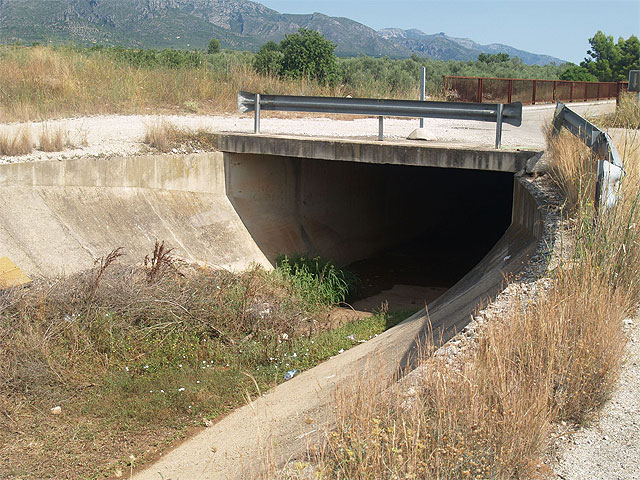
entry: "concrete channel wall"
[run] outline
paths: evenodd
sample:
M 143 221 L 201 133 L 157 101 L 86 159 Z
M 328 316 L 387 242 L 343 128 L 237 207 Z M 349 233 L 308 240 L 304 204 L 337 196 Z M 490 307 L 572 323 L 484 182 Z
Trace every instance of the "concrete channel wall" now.
M 425 238 L 425 250 L 449 249 L 446 254 L 465 261 L 470 269 L 499 237 L 508 225 L 512 181 L 509 173 L 339 161 L 237 153 L 208 153 L 193 155 L 163 155 L 7 164 L 0 166 L 0 256 L 7 256 L 27 274 L 67 275 L 93 266 L 96 259 L 122 246 L 129 262 L 140 262 L 152 251 L 155 240 L 164 241 L 184 260 L 235 270 L 243 269 L 254 263 L 270 268 L 280 253 L 319 255 L 345 265 L 417 237 Z M 465 246 L 470 229 L 477 236 L 471 247 Z M 454 219 L 467 217 L 461 224 Z M 457 246 L 466 247 L 456 254 Z
M 230 269 L 244 269 L 254 262 L 269 267 L 269 263 L 256 246 L 226 196 L 224 161 L 221 152 L 185 156 L 175 155 L 70 160 L 59 162 L 37 162 L 0 165 L 0 256 L 7 256 L 29 275 L 42 274 L 51 275 L 68 274 L 92 267 L 96 259 L 119 247 L 123 247 L 128 261 L 141 262 L 146 255 L 151 253 L 156 240 L 165 241 L 184 259 Z

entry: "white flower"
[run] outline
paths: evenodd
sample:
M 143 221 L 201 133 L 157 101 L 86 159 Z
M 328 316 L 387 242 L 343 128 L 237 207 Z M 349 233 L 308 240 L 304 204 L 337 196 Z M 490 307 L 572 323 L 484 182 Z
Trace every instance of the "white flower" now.
M 181 392 L 185 390 L 185 389 L 184 387 L 180 387 L 179 389 L 178 387 L 178 392 Z

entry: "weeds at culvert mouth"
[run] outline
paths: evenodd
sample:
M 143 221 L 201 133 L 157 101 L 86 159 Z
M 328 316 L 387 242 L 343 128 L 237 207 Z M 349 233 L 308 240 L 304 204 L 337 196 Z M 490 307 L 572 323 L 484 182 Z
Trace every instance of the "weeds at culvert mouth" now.
M 0 291 L 0 439 L 0 478 L 85 478 L 125 468 L 130 454 L 138 457 L 137 464 L 185 431 L 245 403 L 245 394 L 256 392 L 252 377 L 263 392 L 281 381 L 288 370 L 304 370 L 385 330 L 390 323 L 402 319 L 385 313 L 364 318 L 351 317 L 352 321 L 332 330 L 323 325 L 332 304 L 304 290 L 318 288 L 311 280 L 298 281 L 296 273 L 255 267 L 239 274 L 171 262 L 171 268 L 158 268 L 151 279 L 150 271 L 171 253 L 167 246 L 160 253 L 159 243 L 145 266 L 122 265 L 118 249 L 103 257 L 92 270 L 61 279 L 38 279 L 29 287 Z M 52 415 L 51 408 L 61 406 L 61 415 Z

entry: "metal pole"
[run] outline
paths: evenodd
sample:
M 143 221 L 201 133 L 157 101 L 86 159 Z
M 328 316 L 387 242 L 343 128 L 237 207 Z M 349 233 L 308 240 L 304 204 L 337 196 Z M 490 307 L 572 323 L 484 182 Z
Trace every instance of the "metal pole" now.
M 497 149 L 501 148 L 502 125 L 503 115 L 503 104 L 497 104 L 497 116 L 496 131 L 496 135 L 495 148 Z
M 259 135 L 260 131 L 260 111 L 261 113 L 260 106 L 260 94 L 256 94 L 255 99 L 255 106 L 254 127 L 254 133 Z
M 423 66 L 421 69 L 421 94 L 420 99 L 421 101 L 425 101 L 426 97 L 426 67 Z M 420 118 L 420 128 L 424 128 L 424 118 Z
M 383 116 L 379 116 L 379 126 L 378 139 L 379 141 L 383 141 Z

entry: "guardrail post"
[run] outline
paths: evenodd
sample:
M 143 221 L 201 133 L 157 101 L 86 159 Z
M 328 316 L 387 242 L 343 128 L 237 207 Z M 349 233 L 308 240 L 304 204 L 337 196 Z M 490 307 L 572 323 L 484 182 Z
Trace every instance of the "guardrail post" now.
M 378 139 L 379 141 L 383 141 L 383 116 L 380 116 L 378 117 L 379 121 L 379 126 Z
M 536 93 L 537 81 L 533 79 L 532 99 L 532 105 L 535 105 L 536 101 Z
M 509 79 L 508 86 L 508 102 L 506 103 L 510 103 L 512 102 L 513 84 L 513 79 Z
M 256 94 L 255 99 L 255 105 L 254 126 L 254 133 L 259 135 L 260 131 L 260 113 L 261 115 L 260 106 L 260 94 Z
M 421 92 L 420 99 L 421 101 L 425 101 L 426 97 L 426 67 L 423 66 L 421 69 Z M 420 128 L 424 128 L 424 118 L 420 118 Z
M 497 104 L 497 110 L 496 135 L 495 148 L 497 149 L 501 148 L 502 125 L 503 115 L 503 104 Z
M 556 91 L 557 87 L 557 81 L 553 81 L 553 86 L 552 101 L 555 102 L 557 101 L 556 95 L 557 95 Z
M 483 85 L 483 80 L 482 78 L 478 78 L 477 95 L 477 103 L 482 103 Z

